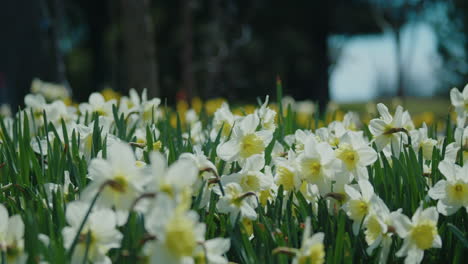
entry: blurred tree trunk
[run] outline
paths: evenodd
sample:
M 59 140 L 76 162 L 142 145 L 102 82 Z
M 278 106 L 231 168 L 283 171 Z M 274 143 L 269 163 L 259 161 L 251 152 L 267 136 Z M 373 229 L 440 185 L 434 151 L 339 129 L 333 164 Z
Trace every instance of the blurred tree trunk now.
M 60 46 L 60 42 L 64 36 L 63 24 L 64 26 L 65 11 L 64 2 L 60 0 L 54 0 L 54 8 L 55 14 L 54 18 L 53 31 L 55 59 L 56 63 L 55 62 L 56 70 L 56 81 L 62 84 L 71 92 L 66 76 L 66 68 L 65 64 L 64 55 Z
M 404 97 L 405 93 L 404 82 L 404 74 L 402 52 L 402 45 L 401 40 L 402 30 L 401 26 L 394 28 L 395 45 L 396 53 L 395 52 L 396 64 L 396 77 L 397 93 L 397 97 Z
M 17 106 L 23 104 L 23 98 L 25 94 L 29 92 L 31 82 L 33 78 L 39 78 L 49 81 L 55 81 L 55 68 L 50 40 L 48 33 L 51 23 L 44 13 L 47 8 L 46 4 L 42 1 L 14 0 L 16 1 L 3 1 L 0 5 L 0 30 L 1 34 L 0 49 L 0 103 L 9 103 L 14 111 L 17 110 Z
M 142 90 L 147 87 L 149 97 L 159 96 L 159 91 L 155 50 L 155 41 L 153 29 L 153 23 L 150 11 L 150 0 L 121 0 L 122 23 L 123 35 L 123 51 L 125 60 L 127 83 L 127 89 L 134 88 L 138 91 Z
M 181 62 L 182 74 L 182 82 L 181 91 L 186 93 L 185 96 L 190 104 L 192 98 L 195 82 L 193 68 L 193 17 L 192 13 L 193 9 L 193 0 L 181 0 L 182 4 L 182 11 L 181 15 L 182 21 L 182 27 L 181 31 L 182 39 L 183 43 L 181 56 L 180 58 Z

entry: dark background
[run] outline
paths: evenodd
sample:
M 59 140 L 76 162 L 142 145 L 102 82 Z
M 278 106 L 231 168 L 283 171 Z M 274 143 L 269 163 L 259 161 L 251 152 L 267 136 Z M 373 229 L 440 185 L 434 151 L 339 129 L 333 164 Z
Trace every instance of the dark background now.
M 453 52 L 453 43 L 461 44 L 463 51 L 467 52 L 468 3 L 464 0 L 300 0 L 293 1 L 267 0 L 14 0 L 0 0 L 0 103 L 8 103 L 14 107 L 22 103 L 24 95 L 29 91 L 32 78 L 37 77 L 45 81 L 61 83 L 71 88 L 75 101 L 86 101 L 90 93 L 108 87 L 125 94 L 132 87 L 137 89 L 148 88 L 150 95 L 164 97 L 171 103 L 177 98 L 186 99 L 196 96 L 206 99 L 220 96 L 239 102 L 254 101 L 256 97 L 274 93 L 276 76 L 281 76 L 286 93 L 300 100 L 307 99 L 317 101 L 323 105 L 330 99 L 329 82 L 330 70 L 340 57 L 331 56 L 328 40 L 331 35 L 349 36 L 380 33 L 390 29 L 393 33 L 397 55 L 401 48 L 401 29 L 408 21 L 427 20 L 439 38 L 438 51 L 443 59 L 445 72 L 441 73 L 440 94 L 444 93 L 453 85 L 468 82 L 464 53 Z M 405 73 L 399 66 L 394 96 L 406 96 Z M 447 11 L 442 15 L 434 15 L 439 8 Z M 401 66 L 401 59 L 397 56 L 397 65 Z

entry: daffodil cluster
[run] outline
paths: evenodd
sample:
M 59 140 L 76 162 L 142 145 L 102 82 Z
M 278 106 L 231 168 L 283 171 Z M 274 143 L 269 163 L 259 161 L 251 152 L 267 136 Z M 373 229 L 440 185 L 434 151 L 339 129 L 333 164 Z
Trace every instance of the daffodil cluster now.
M 338 106 L 330 105 L 322 118 L 312 102 L 297 102 L 290 98 L 280 98 L 273 104 L 268 97 L 256 107 L 246 107 L 240 112 L 224 101 L 202 103 L 194 100 L 191 107 L 179 102 L 175 111 L 161 104 L 160 98 L 148 98 L 146 90 L 139 93 L 132 89 L 127 97 L 108 98 L 108 93 L 92 93 L 87 101 L 73 106 L 64 102 L 66 89 L 34 80 L 32 94 L 26 95 L 23 109 L 14 115 L 2 117 L 0 135 L 0 249 L 3 263 L 39 262 L 44 263 L 229 263 L 338 263 L 347 262 L 403 263 L 440 262 L 449 257 L 459 261 L 467 249 L 468 171 L 468 87 L 461 92 L 455 88 L 449 93 L 457 121 L 447 118 L 444 133 L 432 125 L 416 127 L 409 112 L 399 105 L 392 112 L 385 104 L 377 104 L 373 118 L 362 121 L 358 113 L 350 112 L 338 118 L 330 118 Z M 447 243 L 446 251 L 436 251 Z

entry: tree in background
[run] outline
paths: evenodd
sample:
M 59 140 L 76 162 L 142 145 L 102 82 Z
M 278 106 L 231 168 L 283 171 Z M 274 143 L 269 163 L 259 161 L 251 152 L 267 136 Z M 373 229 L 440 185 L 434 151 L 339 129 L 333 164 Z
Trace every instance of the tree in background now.
M 401 0 L 397 1 L 367 0 L 296 1 L 292 3 L 276 0 L 182 0 L 178 1 L 158 0 L 121 0 L 117 1 L 67 0 L 42 0 L 21 10 L 19 0 L 1 5 L 16 14 L 28 11 L 46 18 L 50 13 L 49 25 L 42 31 L 42 19 L 31 16 L 17 22 L 17 27 L 27 27 L 31 39 L 37 39 L 40 47 L 31 45 L 5 29 L 10 38 L 0 44 L 13 46 L 22 41 L 17 47 L 28 44 L 31 57 L 43 58 L 34 61 L 53 61 L 30 70 L 21 71 L 17 61 L 8 58 L 2 79 L 26 92 L 34 75 L 49 81 L 69 81 L 77 101 L 85 100 L 91 92 L 107 86 L 126 93 L 129 88 L 148 88 L 151 96 L 167 97 L 171 104 L 180 90 L 181 98 L 200 96 L 204 98 L 223 96 L 231 100 L 243 101 L 267 94 L 274 94 L 275 76 L 280 75 L 284 83 L 285 93 L 300 99 L 309 99 L 325 104 L 329 98 L 328 78 L 334 62 L 330 61 L 329 36 L 338 34 L 345 36 L 360 34 L 374 34 L 386 30 L 394 31 L 398 63 L 398 95 L 404 95 L 405 88 L 404 63 L 401 59 L 401 28 L 409 21 L 429 16 L 429 10 L 438 10 L 434 3 L 442 3 L 458 22 L 456 27 L 435 27 L 437 34 L 444 40 L 456 30 L 463 40 L 463 52 L 455 52 L 453 41 L 441 41 L 440 50 L 453 75 L 462 76 L 467 67 L 462 54 L 468 50 L 466 42 L 467 9 L 465 1 L 459 0 L 444 1 L 440 0 Z M 56 69 L 66 69 L 66 78 L 58 78 Z M 60 24 L 61 34 L 55 34 L 57 26 L 53 23 Z M 60 67 L 60 61 L 65 62 L 65 67 Z M 14 18 L 6 19 L 4 25 Z M 52 18 L 62 17 L 61 21 Z M 24 93 L 16 96 L 21 98 Z
M 155 38 L 153 30 L 154 25 L 152 19 L 150 11 L 150 0 L 121 0 L 121 15 L 122 31 L 124 62 L 126 66 L 126 83 L 129 88 L 134 88 L 140 91 L 144 88 L 148 88 L 148 96 L 159 96 L 159 86 L 157 82 L 157 72 L 155 48 Z

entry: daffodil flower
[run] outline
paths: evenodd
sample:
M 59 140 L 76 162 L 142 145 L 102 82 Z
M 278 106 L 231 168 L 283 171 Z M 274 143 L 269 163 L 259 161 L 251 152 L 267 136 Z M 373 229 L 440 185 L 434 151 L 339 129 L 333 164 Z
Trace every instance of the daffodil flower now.
M 27 255 L 24 251 L 24 231 L 25 227 L 20 215 L 9 216 L 7 209 L 0 203 L 0 249 L 6 258 L 6 263 L 14 263 L 19 264 L 26 263 Z
M 116 229 L 117 225 L 117 216 L 113 210 L 106 208 L 94 208 L 91 212 L 81 231 L 78 236 L 78 240 L 72 255 L 71 263 L 77 264 L 87 262 L 107 264 L 112 262 L 107 255 L 107 253 L 110 249 L 120 247 L 120 242 L 124 236 Z M 66 211 L 66 220 L 69 225 L 62 230 L 62 234 L 64 239 L 64 245 L 66 249 L 70 249 L 88 210 L 91 204 L 80 201 L 76 201 L 68 204 Z
M 376 144 L 378 151 L 383 150 L 390 143 L 395 154 L 399 155 L 403 143 L 405 143 L 407 139 L 403 125 L 403 108 L 400 106 L 398 106 L 393 117 L 389 112 L 387 107 L 384 104 L 380 103 L 376 106 L 382 118 L 377 119 L 370 120 L 369 131 L 373 134 L 374 138 L 373 142 Z
M 303 264 L 307 263 L 314 264 L 323 264 L 325 261 L 325 248 L 323 242 L 324 234 L 320 232 L 312 235 L 312 230 L 310 222 L 310 218 L 306 218 L 305 227 L 302 239 L 301 246 L 294 258 L 292 264 Z
M 275 183 L 279 186 L 283 185 L 283 190 L 288 192 L 293 191 L 299 189 L 302 183 L 298 166 L 296 160 L 295 154 L 293 150 L 289 150 L 288 155 L 287 153 L 287 158 L 279 157 L 275 160 L 275 175 L 274 179 Z
M 136 162 L 133 151 L 127 144 L 121 142 L 117 142 L 108 148 L 107 159 L 96 158 L 91 161 L 89 168 L 89 177 L 92 181 L 85 189 L 81 195 L 87 200 L 91 200 L 101 188 L 103 188 L 97 202 L 99 206 L 109 207 L 113 207 L 117 210 L 127 212 L 131 207 L 136 199 L 142 192 L 145 185 L 148 181 L 146 176 L 142 174 L 141 169 L 136 166 Z
M 369 213 L 365 218 L 363 224 L 365 240 L 369 247 L 368 247 L 366 251 L 370 256 L 377 247 L 381 247 L 379 254 L 379 263 L 386 264 L 392 243 L 392 237 L 395 231 L 393 224 L 395 220 L 401 213 L 401 209 L 391 212 L 381 198 L 376 195 L 374 195 L 371 200 Z
M 466 85 L 461 93 L 457 88 L 453 88 L 450 92 L 450 96 L 451 102 L 454 107 L 457 114 L 457 126 L 461 128 L 465 127 L 466 120 L 468 113 L 468 84 L 467 87 Z
M 338 147 L 335 151 L 336 156 L 342 163 L 345 170 L 346 170 L 359 179 L 368 179 L 368 172 L 366 167 L 372 165 L 377 159 L 377 154 L 375 150 L 369 146 L 364 140 L 362 136 L 356 132 L 349 131 L 343 136 L 341 141 Z
M 245 218 L 252 220 L 256 220 L 257 216 L 255 209 L 258 205 L 257 200 L 254 193 L 248 192 L 244 192 L 239 184 L 234 182 L 232 182 L 227 184 L 223 187 L 225 192 L 224 196 L 221 196 L 216 206 L 219 212 L 229 214 L 230 218 L 232 224 L 234 224 L 237 218 L 240 217 L 240 219 Z M 215 191 L 219 194 L 221 194 L 216 187 Z
M 432 159 L 432 155 L 433 149 L 437 144 L 437 140 L 428 137 L 428 129 L 425 123 L 423 123 L 423 125 L 420 129 L 410 131 L 410 133 L 412 141 L 413 148 L 417 154 L 420 148 L 421 150 L 422 148 L 423 158 L 426 160 L 430 160 Z
M 230 111 L 229 106 L 225 101 L 216 111 L 214 114 L 214 117 L 212 122 L 213 126 L 213 128 L 211 132 L 211 138 L 214 142 L 218 134 L 220 129 L 222 128 L 221 135 L 221 139 L 224 141 L 229 135 L 230 134 L 235 121 L 240 117 L 236 116 Z
M 221 159 L 229 162 L 238 161 L 242 162 L 253 155 L 258 154 L 263 154 L 265 149 L 272 139 L 272 130 L 264 130 L 256 131 L 260 121 L 257 115 L 251 114 L 239 121 L 239 123 L 234 126 L 230 140 L 229 140 L 217 146 L 217 154 Z
M 247 159 L 241 171 L 237 173 L 235 173 L 221 177 L 221 183 L 224 185 L 231 182 L 235 182 L 239 184 L 242 188 L 244 192 L 258 192 L 269 189 L 274 179 L 270 176 L 268 176 L 261 172 L 265 165 L 265 161 L 262 155 L 256 154 Z
M 337 167 L 335 156 L 333 150 L 329 144 L 325 142 L 318 142 L 313 135 L 307 136 L 304 146 L 304 151 L 298 156 L 297 161 L 299 165 L 300 173 L 303 180 L 311 184 L 316 184 L 321 194 L 323 194 L 329 191 L 333 174 Z
M 442 241 L 437 229 L 438 213 L 435 207 L 430 207 L 423 210 L 421 205 L 414 214 L 411 220 L 406 216 L 402 214 L 395 218 L 393 223 L 397 233 L 404 241 L 402 246 L 396 254 L 397 257 L 405 257 L 405 264 L 420 263 L 424 256 L 424 250 L 432 248 L 440 248 L 442 245 Z
M 198 222 L 198 215 L 193 211 L 187 211 L 185 208 L 177 206 L 175 201 L 165 194 L 158 195 L 153 207 L 147 216 L 145 223 L 145 228 L 156 238 L 145 245 L 144 251 L 149 257 L 149 263 L 164 263 L 168 264 L 193 263 L 193 258 L 197 252 L 198 245 L 204 241 L 205 231 L 205 224 Z
M 348 216 L 353 220 L 353 232 L 356 236 L 359 232 L 359 229 L 365 216 L 368 214 L 371 206 L 371 201 L 374 196 L 374 189 L 370 182 L 366 180 L 359 180 L 358 184 L 360 192 L 353 187 L 349 185 L 345 185 L 344 188 L 346 193 L 349 198 L 343 207 Z
M 437 207 L 438 212 L 444 215 L 452 215 L 462 207 L 465 207 L 468 212 L 468 163 L 461 167 L 445 159 L 444 161 L 440 162 L 438 167 L 440 171 L 446 179 L 438 181 L 429 191 L 429 195 L 433 200 L 438 200 Z

